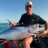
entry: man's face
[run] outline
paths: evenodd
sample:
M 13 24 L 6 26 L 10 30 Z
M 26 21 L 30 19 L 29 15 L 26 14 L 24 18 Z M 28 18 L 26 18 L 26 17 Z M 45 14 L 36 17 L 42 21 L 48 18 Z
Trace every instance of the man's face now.
M 33 6 L 31 5 L 26 5 L 25 9 L 26 9 L 27 12 L 32 12 Z

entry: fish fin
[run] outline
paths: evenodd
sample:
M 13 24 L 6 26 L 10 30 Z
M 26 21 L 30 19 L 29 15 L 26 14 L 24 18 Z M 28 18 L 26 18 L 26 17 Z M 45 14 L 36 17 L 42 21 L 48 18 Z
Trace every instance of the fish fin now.
M 9 24 L 11 24 L 13 23 L 9 20 L 8 19 Z

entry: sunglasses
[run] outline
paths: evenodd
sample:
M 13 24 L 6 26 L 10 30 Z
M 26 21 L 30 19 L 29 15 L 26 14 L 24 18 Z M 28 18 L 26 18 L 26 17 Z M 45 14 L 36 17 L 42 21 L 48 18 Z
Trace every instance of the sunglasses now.
M 32 5 L 27 5 L 26 8 L 27 10 L 29 7 L 32 8 Z

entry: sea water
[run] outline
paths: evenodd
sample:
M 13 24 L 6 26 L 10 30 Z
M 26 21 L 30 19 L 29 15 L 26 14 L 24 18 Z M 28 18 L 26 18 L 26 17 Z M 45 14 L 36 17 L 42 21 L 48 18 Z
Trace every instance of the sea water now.
M 8 23 L 0 23 L 0 32 L 2 32 L 7 29 L 10 28 L 10 24 Z

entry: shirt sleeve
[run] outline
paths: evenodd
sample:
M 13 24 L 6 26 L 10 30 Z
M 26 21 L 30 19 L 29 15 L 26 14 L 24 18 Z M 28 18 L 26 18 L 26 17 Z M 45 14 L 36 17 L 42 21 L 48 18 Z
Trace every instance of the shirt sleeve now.
M 23 23 L 24 16 L 22 15 L 19 21 L 19 23 Z
M 47 22 L 45 20 L 40 17 L 39 18 L 39 24 L 45 24 Z

